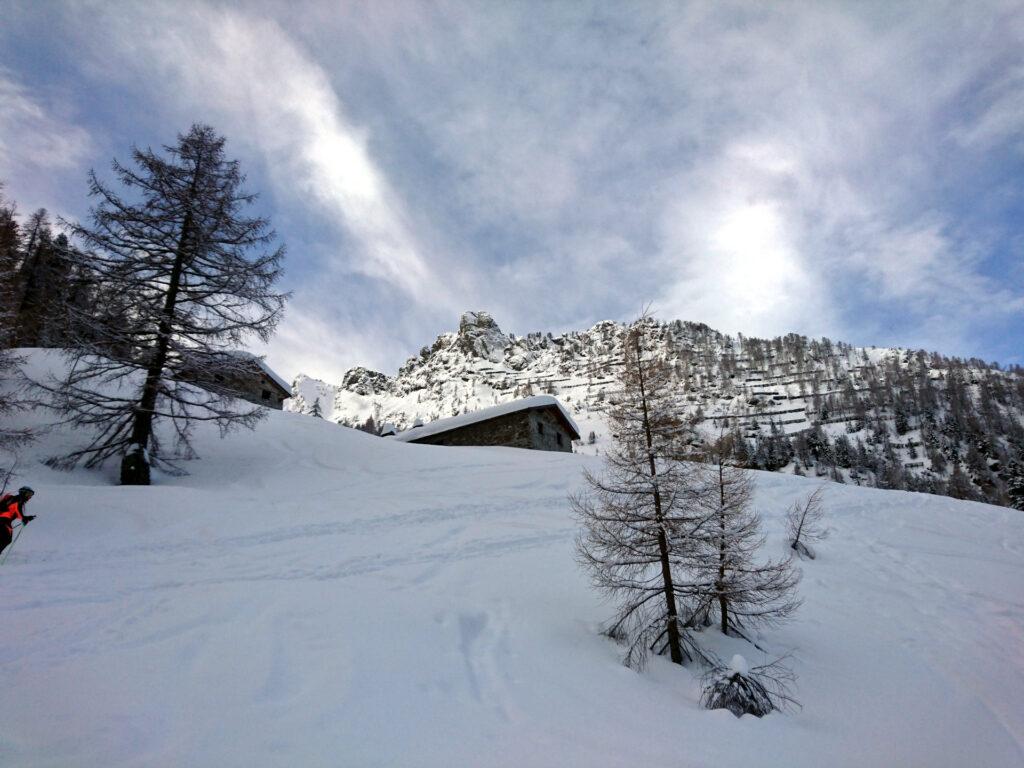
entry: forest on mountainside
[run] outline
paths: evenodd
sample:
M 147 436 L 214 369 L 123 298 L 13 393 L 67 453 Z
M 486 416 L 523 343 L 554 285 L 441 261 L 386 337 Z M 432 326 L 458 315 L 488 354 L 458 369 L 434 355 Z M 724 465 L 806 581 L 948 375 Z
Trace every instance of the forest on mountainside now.
M 663 358 L 697 427 L 697 441 L 713 440 L 730 432 L 734 463 L 750 468 L 810 475 L 858 485 L 934 493 L 1024 509 L 1024 372 L 1021 368 L 921 351 L 865 347 L 795 334 L 769 339 L 726 335 L 698 322 L 649 320 L 648 353 Z M 406 362 L 394 377 L 360 367 L 351 369 L 337 387 L 301 375 L 296 378 L 291 409 L 308 413 L 317 401 L 325 419 L 373 432 L 387 421 L 401 428 L 535 394 L 554 394 L 572 411 L 586 436 L 577 450 L 596 453 L 611 436 L 604 415 L 614 391 L 613 373 L 621 363 L 622 324 L 605 320 L 584 331 L 505 335 L 486 312 L 465 313 L 458 332 L 443 334 Z
M 791 336 L 772 341 L 744 339 L 744 352 L 759 365 L 793 370 L 798 378 L 806 374 L 797 363 L 806 354 L 825 363 L 805 381 L 808 426 L 788 435 L 781 427 L 783 419 L 771 414 L 750 419 L 720 420 L 723 425 L 736 420 L 737 462 L 752 468 L 827 475 L 834 480 L 884 488 L 928 492 L 1024 509 L 1024 425 L 1024 377 L 1016 366 L 1005 371 L 994 364 L 917 351 L 898 350 L 874 363 L 864 350 L 827 340 L 813 341 Z

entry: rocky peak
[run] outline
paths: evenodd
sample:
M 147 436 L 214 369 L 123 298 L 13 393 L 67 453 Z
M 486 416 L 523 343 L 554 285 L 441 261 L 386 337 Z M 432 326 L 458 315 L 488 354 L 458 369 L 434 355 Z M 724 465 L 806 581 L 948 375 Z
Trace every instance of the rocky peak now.
M 360 395 L 371 395 L 390 391 L 392 382 L 385 374 L 361 366 L 350 369 L 344 376 L 341 387 Z
M 464 353 L 485 359 L 497 363 L 503 362 L 506 350 L 511 346 L 511 341 L 501 330 L 490 314 L 486 312 L 465 312 L 461 318 L 457 341 L 457 345 Z

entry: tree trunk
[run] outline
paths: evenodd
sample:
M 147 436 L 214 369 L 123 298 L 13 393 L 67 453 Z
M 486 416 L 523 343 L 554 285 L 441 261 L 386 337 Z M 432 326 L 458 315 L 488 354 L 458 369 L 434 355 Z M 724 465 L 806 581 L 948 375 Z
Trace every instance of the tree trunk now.
M 152 424 L 159 388 L 167 358 L 176 303 L 185 260 L 187 238 L 192 225 L 192 210 L 187 210 L 184 219 L 169 280 L 162 316 L 158 325 L 157 345 L 148 367 L 140 401 L 136 409 L 131 438 L 133 444 L 139 446 L 141 450 L 128 452 L 122 461 L 121 485 L 150 485 L 149 465 L 146 456 L 152 432 Z M 191 183 L 194 190 L 198 174 L 198 167 Z
M 718 470 L 719 474 L 720 508 L 719 515 L 720 525 L 719 559 L 718 580 L 716 584 L 721 616 L 721 630 L 723 634 L 728 635 L 728 599 L 725 593 L 726 558 L 726 530 L 724 484 L 724 471 L 721 457 L 719 457 Z
M 658 539 L 667 611 L 668 615 L 667 626 L 670 656 L 673 663 L 683 665 L 683 658 L 674 591 L 674 586 L 671 573 L 666 534 L 663 528 L 659 532 Z M 656 505 L 660 507 L 658 496 L 656 495 Z
M 673 663 L 683 665 L 683 658 L 676 605 L 667 538 L 664 523 L 660 493 L 657 483 L 657 470 L 653 454 L 653 446 L 642 367 L 640 357 L 641 352 L 638 335 L 635 339 L 637 359 L 637 368 L 643 414 L 643 422 L 648 453 L 649 471 L 654 485 L 653 496 L 656 519 L 659 525 L 658 538 L 659 550 L 667 614 L 667 628 L 670 656 Z

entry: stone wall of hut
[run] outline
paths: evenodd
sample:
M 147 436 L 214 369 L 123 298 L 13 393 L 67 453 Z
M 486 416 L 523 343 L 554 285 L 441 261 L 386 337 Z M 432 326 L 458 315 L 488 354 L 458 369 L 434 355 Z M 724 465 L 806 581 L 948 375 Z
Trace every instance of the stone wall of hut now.
M 532 448 L 541 450 L 571 452 L 572 448 L 571 437 L 560 420 L 552 409 L 539 409 L 529 411 Z
M 263 371 L 255 371 L 248 375 L 228 377 L 226 380 L 222 378 L 217 382 L 218 386 L 227 388 L 236 396 L 249 402 L 279 410 L 283 410 L 283 402 L 286 397 L 282 395 L 279 386 L 275 383 Z
M 558 418 L 548 410 L 531 410 L 511 413 L 420 439 L 415 443 L 454 446 L 500 446 L 572 452 L 571 438 Z

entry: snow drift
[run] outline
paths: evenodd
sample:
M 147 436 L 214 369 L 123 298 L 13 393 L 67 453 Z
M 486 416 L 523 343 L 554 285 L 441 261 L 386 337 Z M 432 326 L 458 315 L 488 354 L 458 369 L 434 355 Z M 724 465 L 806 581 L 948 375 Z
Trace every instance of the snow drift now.
M 189 477 L 157 477 L 153 487 L 116 487 L 104 473 L 52 472 L 37 461 L 81 439 L 55 429 L 23 455 L 20 478 L 38 490 L 30 510 L 37 515 L 0 571 L 1 708 L 0 763 L 5 766 L 635 766 L 1020 766 L 1024 760 L 1024 517 L 1017 511 L 933 496 L 829 485 L 827 502 L 833 535 L 804 567 L 803 606 L 793 623 L 759 637 L 767 656 L 744 642 L 708 634 L 723 659 L 740 653 L 753 665 L 792 649 L 802 711 L 758 719 L 699 709 L 701 669 L 681 669 L 656 658 L 642 674 L 621 666 L 621 650 L 597 631 L 608 614 L 573 561 L 574 522 L 566 498 L 594 457 L 494 448 L 451 448 L 401 444 L 294 413 L 273 412 L 256 430 L 218 439 L 215 429 L 199 429 Z M 784 510 L 816 486 L 804 478 L 758 472 L 756 502 L 765 519 L 770 555 L 783 554 Z M 54 358 L 34 352 L 31 364 L 37 373 Z

